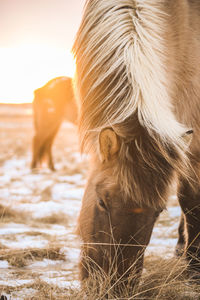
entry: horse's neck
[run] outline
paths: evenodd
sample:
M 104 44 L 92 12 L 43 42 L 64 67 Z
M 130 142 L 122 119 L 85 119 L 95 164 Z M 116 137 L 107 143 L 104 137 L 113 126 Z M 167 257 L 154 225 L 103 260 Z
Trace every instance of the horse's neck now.
M 166 38 L 169 54 L 167 58 L 167 65 L 169 73 L 170 86 L 169 86 L 172 91 L 172 101 L 175 109 L 175 113 L 178 121 L 189 127 L 199 127 L 197 120 L 199 119 L 200 115 L 199 107 L 200 87 L 200 69 L 199 64 L 200 42 L 200 1 L 196 0 L 184 1 L 175 0 L 170 2 L 171 7 L 169 6 L 171 13 L 167 10 L 170 19 L 169 26 Z

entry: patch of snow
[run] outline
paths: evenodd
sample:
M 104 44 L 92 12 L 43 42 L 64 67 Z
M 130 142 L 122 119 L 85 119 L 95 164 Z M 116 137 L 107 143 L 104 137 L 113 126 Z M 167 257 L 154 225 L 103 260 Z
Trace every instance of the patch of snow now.
M 43 238 L 42 240 L 41 237 L 37 236 L 27 236 L 23 235 L 23 236 L 18 237 L 17 235 L 16 240 L 12 241 L 13 240 L 5 240 L 3 241 L 4 245 L 10 248 L 17 249 L 24 249 L 39 248 L 43 248 L 47 246 L 48 246 L 49 242 Z
M 84 189 L 82 188 L 73 188 L 75 189 L 68 190 L 66 193 L 66 198 L 70 200 L 73 199 L 81 200 L 83 196 L 84 192 Z
M 173 207 L 168 207 L 169 217 L 172 218 L 176 218 L 181 216 L 181 210 L 180 206 L 177 206 Z
M 14 194 L 20 195 L 23 196 L 31 194 L 33 192 L 31 190 L 25 187 L 21 187 L 17 188 L 12 188 L 11 193 Z
M 173 250 L 177 242 L 177 239 L 168 238 L 166 239 L 155 238 L 155 237 L 151 239 L 151 241 L 150 246 L 161 247 L 159 246 L 173 247 Z
M 8 198 L 10 195 L 10 191 L 6 188 L 4 188 L 0 190 L 0 197 L 1 199 L 6 198 Z
M 72 187 L 72 185 L 65 183 L 59 183 L 55 184 L 52 188 L 52 200 L 60 200 L 64 198 L 66 198 L 67 193 L 68 189 Z
M 80 201 L 72 200 L 73 201 L 66 201 L 59 203 L 58 203 L 54 201 L 43 201 L 36 203 L 32 203 L 30 206 L 30 203 L 21 203 L 20 206 L 20 210 L 30 212 L 32 213 L 34 218 L 42 218 L 47 216 L 51 216 L 53 214 L 65 213 L 67 217 L 67 215 L 76 217 L 80 209 L 81 203 Z
M 63 175 L 65 176 L 60 176 L 58 177 L 59 181 L 66 182 L 72 182 L 76 184 L 79 184 L 83 182 L 83 178 L 82 174 L 77 174 L 69 176 Z
M 9 267 L 9 263 L 5 260 L 0 260 L 0 269 L 7 269 Z
M 86 154 L 82 154 L 79 152 L 74 152 L 73 151 L 72 156 L 76 161 L 78 163 L 84 162 L 83 161 L 88 159 L 90 157 Z
M 8 247 L 21 249 L 28 248 L 40 248 L 45 247 L 48 245 L 49 241 L 39 235 L 26 235 L 26 233 L 31 232 L 38 232 L 54 236 L 64 236 L 68 234 L 68 232 L 64 226 L 58 225 L 51 225 L 50 228 L 40 228 L 40 229 L 32 227 L 24 226 L 26 225 L 22 224 L 8 223 L 10 224 L 5 224 L 1 225 L 0 230 L 0 235 L 2 236 L 2 243 L 6 246 Z M 11 235 L 15 235 L 15 239 L 13 241 L 10 237 L 7 241 L 7 236 L 13 236 Z M 4 239 L 3 236 L 4 236 L 6 237 Z
M 70 281 L 66 281 L 66 278 L 64 277 L 50 278 L 52 277 L 41 276 L 40 278 L 47 283 L 51 285 L 55 285 L 59 287 L 60 288 L 80 288 L 80 282 L 77 280 Z
M 9 174 L 5 173 L 7 174 L 2 174 L 0 175 L 1 179 L 0 186 L 2 186 L 3 188 L 4 185 L 9 183 L 11 178 L 10 174 Z
M 77 268 L 80 258 L 80 252 L 81 252 L 80 248 L 67 247 L 63 247 L 61 251 L 63 253 L 64 253 L 67 259 L 67 269 L 69 270 L 73 270 Z
M 19 300 L 28 299 L 28 297 L 27 299 L 28 295 L 30 297 L 29 299 L 33 299 L 32 298 L 37 291 L 35 289 L 29 288 L 24 288 L 20 289 L 20 290 L 16 292 L 12 292 L 11 298 L 8 298 L 8 300 Z
M 155 248 L 155 245 L 149 245 L 146 250 L 145 255 L 146 256 L 157 255 L 159 258 L 159 256 L 163 258 L 164 257 L 165 259 L 169 259 L 174 257 L 174 249 L 173 247 L 157 246 Z
M 7 286 L 12 287 L 17 287 L 27 284 L 31 284 L 35 281 L 33 280 L 19 280 L 15 279 L 17 280 L 12 280 L 10 279 L 9 281 L 5 280 L 4 282 L 4 280 L 0 280 L 0 286 L 5 286 L 3 285 Z
M 67 235 L 68 232 L 67 231 L 65 227 L 61 225 L 52 225 L 51 228 L 40 229 L 40 232 L 46 234 L 56 236 L 62 236 Z
M 76 264 L 79 260 L 80 254 L 80 249 L 74 248 L 68 248 L 66 253 L 65 251 L 65 253 L 66 255 L 68 260 L 70 261 L 74 261 Z
M 178 195 L 174 194 L 170 196 L 169 199 L 173 200 L 177 200 L 178 202 L 177 196 Z
M 45 268 L 49 266 L 53 266 L 56 265 L 61 264 L 64 262 L 60 260 L 52 260 L 48 259 L 44 259 L 41 261 L 37 261 L 33 263 L 28 266 L 29 269 L 36 268 Z
M 45 183 L 46 185 L 46 181 L 44 184 L 44 176 L 42 174 L 36 173 L 30 173 L 26 175 L 23 179 L 22 183 L 30 184 L 32 185 L 34 183 L 38 183 L 38 185 L 43 186 Z
M 4 169 L 9 170 L 13 170 L 17 168 L 18 169 L 23 170 L 23 172 L 27 172 L 26 167 L 26 160 L 23 158 L 19 159 L 21 158 L 15 158 L 15 157 L 11 159 L 6 161 L 5 162 L 3 166 Z
M 25 226 L 24 224 L 9 223 L 7 224 L 1 224 L 0 229 L 0 235 L 2 235 L 17 234 L 22 233 L 30 231 L 30 227 Z
M 54 185 L 52 189 L 52 199 L 55 200 L 67 199 L 72 200 L 72 199 L 81 200 L 84 192 L 84 189 L 82 188 L 74 188 L 73 185 L 66 183 L 58 183 Z

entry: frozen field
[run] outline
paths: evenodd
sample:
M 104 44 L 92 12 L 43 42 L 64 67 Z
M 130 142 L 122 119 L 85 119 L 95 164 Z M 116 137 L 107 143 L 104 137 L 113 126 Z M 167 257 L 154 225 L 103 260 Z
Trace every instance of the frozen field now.
M 53 154 L 55 162 L 56 172 L 51 172 L 44 168 L 34 173 L 29 169 L 31 158 L 31 142 L 33 134 L 32 119 L 30 114 L 22 116 L 13 114 L 0 114 L 0 143 L 1 147 L 0 154 L 0 294 L 6 295 L 8 299 L 53 299 L 45 293 L 50 290 L 57 295 L 65 294 L 66 297 L 57 296 L 55 299 L 70 299 L 70 290 L 79 288 L 78 273 L 78 264 L 80 248 L 80 240 L 75 236 L 76 223 L 86 180 L 88 164 L 86 156 L 80 156 L 78 149 L 78 143 L 76 129 L 72 124 L 64 122 L 53 147 Z M 174 253 L 174 248 L 176 244 L 178 223 L 180 212 L 175 195 L 171 195 L 168 210 L 164 211 L 156 224 L 151 241 L 146 253 L 146 257 L 157 256 L 171 258 Z

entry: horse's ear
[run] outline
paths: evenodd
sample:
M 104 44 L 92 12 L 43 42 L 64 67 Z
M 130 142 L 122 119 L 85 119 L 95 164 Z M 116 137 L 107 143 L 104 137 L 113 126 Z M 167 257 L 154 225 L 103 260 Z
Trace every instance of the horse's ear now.
M 106 128 L 102 130 L 99 135 L 99 143 L 100 153 L 102 161 L 107 161 L 109 160 L 118 152 L 119 148 L 119 139 L 113 129 L 109 128 Z
M 183 138 L 187 145 L 189 146 L 192 140 L 193 134 L 193 130 L 192 129 L 187 131 L 186 131 L 184 135 L 183 134 Z

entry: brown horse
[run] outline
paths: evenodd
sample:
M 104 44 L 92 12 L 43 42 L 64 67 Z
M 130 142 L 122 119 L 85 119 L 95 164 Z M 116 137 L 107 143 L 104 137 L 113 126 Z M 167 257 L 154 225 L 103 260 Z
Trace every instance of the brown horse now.
M 184 252 L 188 261 L 190 270 L 200 272 L 200 178 L 199 170 L 200 156 L 200 67 L 199 63 L 200 45 L 200 0 L 87 0 L 82 22 L 79 29 L 73 49 L 76 59 L 77 67 L 76 84 L 81 106 L 79 122 L 80 136 L 82 147 L 91 153 L 91 171 L 83 199 L 79 220 L 79 233 L 83 241 L 81 264 L 81 279 L 89 278 L 93 270 L 101 270 L 107 274 L 112 273 L 113 261 L 115 259 L 116 286 L 130 279 L 134 271 L 140 276 L 142 268 L 144 252 L 149 242 L 154 224 L 161 211 L 166 207 L 170 184 L 178 177 L 178 197 L 184 217 L 179 231 L 182 235 L 178 247 L 184 247 Z M 183 222 L 185 231 L 183 237 Z
M 52 145 L 56 135 L 64 118 L 71 122 L 75 123 L 77 114 L 77 110 L 76 105 L 74 98 L 72 83 L 72 79 L 67 77 L 58 77 L 50 81 L 42 87 L 34 91 L 33 111 L 34 115 L 34 119 L 35 135 L 33 139 L 33 144 L 31 169 L 37 168 L 40 163 L 46 158 L 48 162 L 48 166 L 51 170 L 55 170 L 53 161 L 52 156 Z

